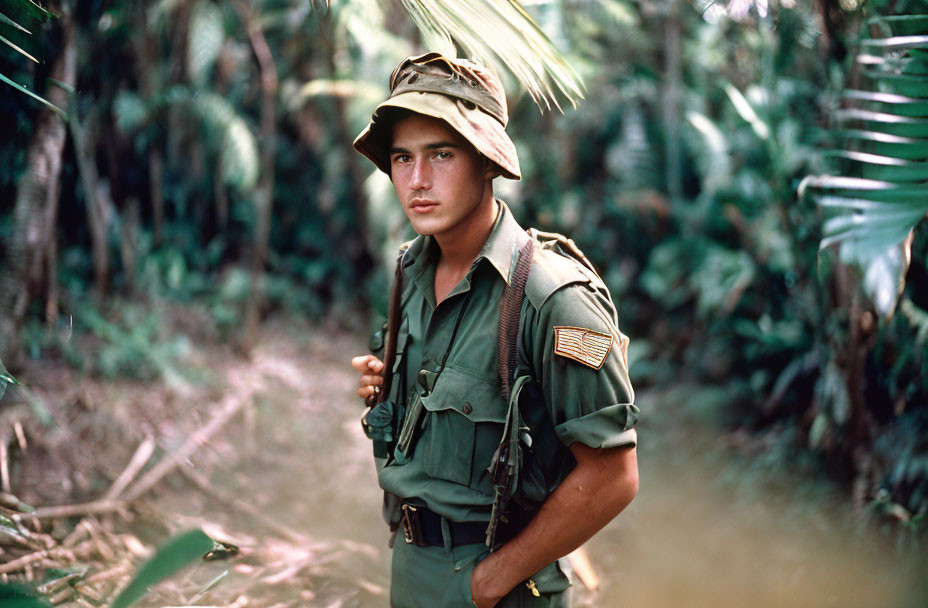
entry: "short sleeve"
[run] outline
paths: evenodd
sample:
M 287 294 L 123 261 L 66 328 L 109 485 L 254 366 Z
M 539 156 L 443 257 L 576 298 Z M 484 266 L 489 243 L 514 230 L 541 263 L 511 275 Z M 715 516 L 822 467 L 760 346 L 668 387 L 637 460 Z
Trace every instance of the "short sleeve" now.
M 614 307 L 607 294 L 586 283 L 566 285 L 551 294 L 537 311 L 533 324 L 533 341 L 526 345 L 532 353 L 533 367 L 558 437 L 567 446 L 579 442 L 594 448 L 602 448 L 637 445 L 635 425 L 639 410 L 634 404 L 634 394 L 628 374 L 627 357 L 628 339 L 618 330 Z

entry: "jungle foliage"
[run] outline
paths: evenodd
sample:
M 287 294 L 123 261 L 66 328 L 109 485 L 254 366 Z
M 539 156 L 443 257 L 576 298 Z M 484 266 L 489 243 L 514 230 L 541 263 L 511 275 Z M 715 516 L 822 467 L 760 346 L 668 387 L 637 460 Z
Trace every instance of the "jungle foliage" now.
M 928 236 L 925 223 L 928 151 L 925 0 L 774 1 L 562 0 L 522 3 L 568 61 L 548 63 L 549 84 L 520 90 L 532 45 L 495 28 L 508 53 L 483 59 L 505 67 L 511 122 L 525 178 L 519 184 L 496 184 L 523 224 L 570 234 L 601 270 L 620 308 L 621 328 L 632 337 L 631 370 L 637 386 L 665 384 L 682 375 L 722 388 L 725 422 L 757 432 L 790 453 L 808 450 L 847 485 L 856 504 L 898 519 L 907 531 L 921 528 L 928 506 Z M 48 129 L 50 109 L 7 86 L 0 97 L 0 128 L 9 135 L 0 150 L 0 240 L 3 244 L 3 306 L 18 310 L 19 323 L 0 330 L 0 355 L 14 373 L 21 357 L 65 356 L 92 373 L 145 376 L 173 374 L 184 341 L 166 330 L 169 303 L 195 307 L 204 319 L 198 330 L 248 346 L 248 328 L 275 310 L 320 318 L 363 307 L 383 308 L 392 250 L 407 235 L 388 183 L 349 145 L 386 89 L 388 75 L 399 59 L 429 47 L 455 44 L 479 55 L 481 29 L 459 2 L 446 2 L 447 11 L 428 12 L 422 3 L 344 0 L 327 4 L 296 0 L 137 3 L 96 0 L 54 7 L 58 18 L 28 35 L 4 34 L 41 64 L 5 48 L 0 72 L 67 109 L 68 135 Z M 537 103 L 567 106 L 583 92 L 577 111 L 540 112 Z M 71 335 L 95 336 L 93 348 L 75 347 Z M 39 174 L 34 159 L 48 158 Z

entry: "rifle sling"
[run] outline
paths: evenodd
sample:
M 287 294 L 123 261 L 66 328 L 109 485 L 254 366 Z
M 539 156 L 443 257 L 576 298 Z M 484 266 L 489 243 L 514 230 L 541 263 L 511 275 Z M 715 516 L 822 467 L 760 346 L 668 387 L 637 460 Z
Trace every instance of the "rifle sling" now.
M 374 405 L 384 401 L 390 393 L 393 375 L 392 370 L 396 355 L 398 335 L 400 324 L 401 307 L 403 268 L 405 256 L 405 250 L 398 260 L 390 296 L 387 322 L 388 332 L 383 362 L 384 366 L 382 371 L 384 380 L 381 391 L 376 397 Z

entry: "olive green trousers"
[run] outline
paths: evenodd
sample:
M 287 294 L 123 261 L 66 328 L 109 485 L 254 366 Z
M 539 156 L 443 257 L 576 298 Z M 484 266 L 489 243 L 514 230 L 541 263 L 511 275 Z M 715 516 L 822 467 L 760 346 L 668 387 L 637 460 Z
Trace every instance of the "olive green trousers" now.
M 394 544 L 392 562 L 391 603 L 392 608 L 474 608 L 470 588 L 471 576 L 477 564 L 489 554 L 487 547 L 482 544 L 465 545 L 451 548 L 430 546 L 423 547 L 405 543 L 400 535 Z M 526 583 L 519 584 L 497 604 L 497 608 L 566 608 L 570 606 L 569 593 L 570 580 L 559 562 L 554 562 L 540 571 L 530 579 L 538 595 L 534 594 Z

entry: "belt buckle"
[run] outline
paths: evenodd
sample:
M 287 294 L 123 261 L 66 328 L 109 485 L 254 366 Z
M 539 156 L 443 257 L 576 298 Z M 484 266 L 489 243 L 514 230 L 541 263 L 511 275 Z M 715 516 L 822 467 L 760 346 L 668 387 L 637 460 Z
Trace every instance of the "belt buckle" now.
M 415 506 L 408 504 L 402 504 L 403 515 L 401 521 L 404 540 L 408 544 L 424 545 L 424 540 L 422 534 L 421 524 L 419 520 L 419 515 Z

